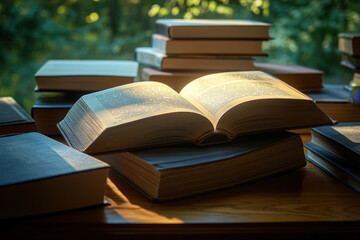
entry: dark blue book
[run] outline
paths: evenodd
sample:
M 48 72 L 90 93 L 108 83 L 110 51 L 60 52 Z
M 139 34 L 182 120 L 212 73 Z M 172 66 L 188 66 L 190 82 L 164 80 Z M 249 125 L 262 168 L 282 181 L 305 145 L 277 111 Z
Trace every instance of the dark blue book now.
M 50 213 L 104 204 L 104 193 L 108 170 L 108 165 L 92 157 L 71 148 L 63 144 L 38 133 L 23 134 L 1 137 L 0 140 L 0 192 L 1 200 L 0 209 L 0 219 L 20 217 Z
M 350 165 L 347 160 L 334 154 L 331 152 L 313 143 L 309 143 L 304 146 L 308 149 L 306 159 L 321 169 L 337 179 L 347 185 L 351 188 L 360 193 L 360 174 L 359 170 Z
M 350 123 L 340 123 L 334 126 L 328 126 L 313 128 L 312 131 L 312 143 L 313 143 L 328 151 L 337 156 L 337 159 L 341 160 L 347 164 L 359 170 L 360 170 L 360 122 L 354 122 Z

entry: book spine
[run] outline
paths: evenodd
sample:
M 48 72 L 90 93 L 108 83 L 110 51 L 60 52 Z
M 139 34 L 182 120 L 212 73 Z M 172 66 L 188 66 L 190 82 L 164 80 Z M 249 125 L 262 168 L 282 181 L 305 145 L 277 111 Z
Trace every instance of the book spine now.
M 170 38 L 169 29 L 169 27 L 167 25 L 158 23 L 156 25 L 156 32 L 159 34 Z

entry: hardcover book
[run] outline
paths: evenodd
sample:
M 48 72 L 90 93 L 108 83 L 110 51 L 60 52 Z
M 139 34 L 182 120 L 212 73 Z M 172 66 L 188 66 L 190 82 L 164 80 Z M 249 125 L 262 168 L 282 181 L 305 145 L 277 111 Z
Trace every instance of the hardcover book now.
M 35 73 L 35 78 L 39 91 L 59 90 L 86 91 L 95 91 L 117 86 L 120 85 L 133 82 L 137 74 L 138 67 L 138 63 L 134 61 L 112 60 L 49 60 Z
M 312 141 L 304 146 L 308 149 L 307 159 L 336 178 L 348 185 L 356 191 L 360 192 L 360 122 L 355 122 L 353 123 L 343 123 L 333 126 L 320 127 L 312 129 Z
M 355 56 L 350 56 L 345 54 L 341 54 L 341 60 L 340 64 L 351 69 L 360 69 L 360 56 L 354 57 Z
M 60 133 L 56 125 L 65 117 L 67 113 L 74 104 L 84 93 L 76 92 L 73 93 L 69 92 L 40 92 L 38 97 L 31 110 L 31 114 L 35 121 L 37 131 L 43 134 L 48 135 L 59 135 Z
M 263 40 L 226 39 L 173 39 L 157 34 L 152 34 L 152 47 L 156 50 L 168 55 L 195 55 L 199 54 L 210 55 L 234 55 L 257 56 L 267 56 L 262 50 L 262 46 Z
M 269 29 L 272 25 L 262 22 L 249 20 L 221 19 L 193 19 L 189 20 L 179 19 L 158 19 L 156 22 L 157 33 L 170 38 L 177 39 L 241 39 L 269 39 Z
M 255 68 L 257 70 L 269 73 L 302 92 L 317 92 L 321 91 L 322 85 L 322 80 L 323 72 L 318 70 L 298 65 L 277 64 L 273 63 L 255 63 Z
M 332 119 L 322 112 L 310 98 L 281 81 L 263 72 L 251 71 L 247 72 L 230 72 L 206 75 L 195 80 L 187 85 L 178 93 L 164 84 L 156 82 L 138 82 L 85 95 L 78 100 L 58 126 L 62 134 L 68 143 L 76 149 L 90 153 L 132 149 L 190 142 L 202 145 L 229 141 L 240 135 L 250 134 L 288 129 L 305 128 L 320 125 L 328 125 L 333 123 Z
M 343 53 L 352 56 L 360 56 L 360 33 L 340 33 L 338 37 L 338 50 Z
M 351 123 L 340 123 L 334 126 L 328 126 L 313 128 L 312 131 L 312 142 L 318 146 L 329 151 L 333 154 L 339 159 L 344 159 L 341 161 L 348 165 L 352 166 L 360 171 L 360 122 L 353 122 Z
M 0 135 L 3 135 L 15 133 L 20 133 L 31 132 L 35 131 L 35 122 L 27 112 L 11 97 L 0 97 Z
M 0 137 L 0 147 L 1 151 L 0 158 L 0 193 L 1 197 L 0 212 L 0 219 L 30 216 L 87 207 L 95 205 L 101 205 L 104 201 L 104 193 L 108 170 L 108 165 L 92 157 L 77 151 L 65 145 L 38 133 L 28 133 L 16 135 Z
M 318 92 L 312 93 L 307 93 L 307 95 L 314 100 L 319 108 L 323 111 L 329 116 L 338 122 L 355 122 L 360 121 L 359 107 L 351 103 L 349 95 L 349 92 L 345 89 L 344 85 L 328 84 L 324 84 L 321 92 L 317 93 Z
M 161 52 L 157 51 L 150 47 L 139 47 L 135 49 L 135 60 L 141 64 L 159 69 L 160 70 L 167 70 L 172 71 L 177 70 L 185 70 L 189 71 L 200 70 L 214 71 L 245 70 L 255 70 L 254 66 L 254 62 L 253 58 L 249 56 L 215 55 L 167 55 Z
M 152 200 L 159 201 L 171 200 L 205 192 L 217 190 L 274 175 L 305 166 L 306 162 L 301 138 L 296 134 L 292 134 L 285 131 L 271 134 L 263 134 L 239 138 L 228 144 L 199 147 L 191 145 L 185 145 L 173 147 L 167 147 L 136 151 L 128 152 L 118 152 L 96 156 L 107 163 L 134 186 Z

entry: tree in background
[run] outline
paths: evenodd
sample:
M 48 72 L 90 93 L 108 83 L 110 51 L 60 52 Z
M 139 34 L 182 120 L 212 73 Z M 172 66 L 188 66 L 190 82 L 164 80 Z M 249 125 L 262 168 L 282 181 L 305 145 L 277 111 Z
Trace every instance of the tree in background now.
M 347 1 L 324 0 L 320 1 L 301 0 L 295 1 L 281 0 L 277 1 L 261 0 L 181 0 L 148 1 L 144 0 L 94 0 L 90 1 L 70 0 L 59 1 L 55 0 L 41 1 L 31 0 L 5 0 L 0 2 L 0 96 L 12 96 L 29 111 L 36 98 L 33 90 L 35 85 L 34 74 L 47 59 L 133 59 L 134 49 L 139 46 L 149 46 L 151 34 L 155 31 L 155 19 L 160 18 L 230 18 L 259 20 L 273 24 L 271 35 L 274 39 L 263 45 L 265 50 L 269 54 L 269 58 L 260 58 L 256 61 L 268 61 L 282 63 L 295 63 L 323 70 L 326 74 L 325 81 L 329 82 L 346 83 L 351 77 L 350 71 L 339 65 L 339 55 L 337 51 L 337 35 L 341 32 L 352 32 L 359 31 L 360 19 L 360 6 L 355 0 Z

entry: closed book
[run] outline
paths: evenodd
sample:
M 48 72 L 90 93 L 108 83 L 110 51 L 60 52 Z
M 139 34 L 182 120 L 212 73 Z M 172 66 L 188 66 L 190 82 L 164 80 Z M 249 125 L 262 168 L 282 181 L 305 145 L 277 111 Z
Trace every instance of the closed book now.
M 48 135 L 59 135 L 60 133 L 56 125 L 65 117 L 67 113 L 76 101 L 85 93 L 75 92 L 39 92 L 39 96 L 32 107 L 31 114 L 35 121 L 37 131 L 43 134 Z
M 257 71 L 240 71 L 211 74 L 200 77 L 187 84 L 179 93 L 163 83 L 147 81 L 133 83 L 85 95 L 80 98 L 69 111 L 65 117 L 58 125 L 59 129 L 69 145 L 81 151 L 92 153 L 135 149 L 191 142 L 195 144 L 202 145 L 231 141 L 237 136 L 291 129 L 304 128 L 333 124 L 332 119 L 322 112 L 310 98 L 273 76 Z
M 345 54 L 341 54 L 341 59 L 340 64 L 351 69 L 360 69 L 360 56 L 352 56 Z
M 31 116 L 16 102 L 14 98 L 10 97 L 0 97 L 0 135 L 3 135 L 15 133 L 20 133 L 31 132 L 35 131 L 35 123 Z
M 49 60 L 35 73 L 35 78 L 39 91 L 54 91 L 52 90 L 61 91 L 96 91 L 124 84 L 133 82 L 137 74 L 138 67 L 138 63 L 134 61 L 114 60 Z
M 267 56 L 262 50 L 262 46 L 263 40 L 259 40 L 257 39 L 253 40 L 235 39 L 173 39 L 157 34 L 152 34 L 152 47 L 157 50 L 168 55 L 194 55 L 198 54 L 211 55 L 234 55 L 257 56 Z
M 173 147 L 156 148 L 152 149 L 128 152 L 114 152 L 95 156 L 107 163 L 134 186 L 152 200 L 159 201 L 172 200 L 192 195 L 221 189 L 248 182 L 302 167 L 306 164 L 302 142 L 299 135 L 286 132 L 280 132 L 271 134 L 263 134 L 240 138 L 228 144 L 199 147 L 191 145 L 185 145 Z
M 1 198 L 0 211 L 0 219 L 30 216 L 57 212 L 104 204 L 104 193 L 108 170 L 108 165 L 92 157 L 71 148 L 39 133 L 27 133 L 16 135 L 0 137 L 0 147 L 1 151 L 0 158 L 0 194 Z
M 158 19 L 156 22 L 157 33 L 173 39 L 244 39 L 269 39 L 269 29 L 272 25 L 262 22 L 249 20 L 233 19 L 192 19 L 188 20 L 182 19 Z
M 336 155 L 324 148 L 317 145 L 313 143 L 309 143 L 304 146 L 307 148 L 307 152 L 306 159 L 327 173 L 348 186 L 354 190 L 360 193 L 360 171 L 352 166 L 345 163 L 343 158 Z
M 149 47 L 139 47 L 135 49 L 135 60 L 141 64 L 155 68 L 160 70 L 177 71 L 181 70 L 192 71 L 200 70 L 215 71 L 243 70 L 255 70 L 254 66 L 254 62 L 253 58 L 249 56 L 215 55 L 167 55 L 161 52 L 157 51 L 153 48 Z
M 360 56 L 360 33 L 340 33 L 338 36 L 338 50 L 342 53 L 352 56 Z
M 355 122 L 360 121 L 359 107 L 351 102 L 349 95 L 349 92 L 345 89 L 344 85 L 332 84 L 323 84 L 323 89 L 322 87 L 321 92 L 307 93 L 306 94 L 315 101 L 318 107 L 328 115 L 332 118 L 338 122 Z
M 334 126 L 318 127 L 312 129 L 312 143 L 313 143 L 330 152 L 347 165 L 352 166 L 360 171 L 360 122 L 353 122 L 349 123 L 340 123 Z
M 255 69 L 261 71 L 266 72 L 276 77 L 302 92 L 320 92 L 322 87 L 323 87 L 322 83 L 322 79 L 323 73 L 322 71 L 303 66 L 299 65 L 282 64 L 270 63 L 255 63 Z

